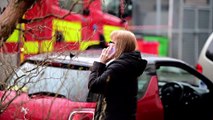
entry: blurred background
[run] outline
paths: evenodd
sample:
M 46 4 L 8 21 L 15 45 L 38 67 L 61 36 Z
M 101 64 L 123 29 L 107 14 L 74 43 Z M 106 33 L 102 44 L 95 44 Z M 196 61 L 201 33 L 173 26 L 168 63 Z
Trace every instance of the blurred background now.
M 201 50 L 205 42 L 212 31 L 213 27 L 213 0 L 102 0 L 102 10 L 116 16 L 120 17 L 120 13 L 118 12 L 122 5 L 121 2 L 124 2 L 124 12 L 126 12 L 127 19 L 129 27 L 127 27 L 137 35 L 138 39 L 142 39 L 145 41 L 158 41 L 158 54 L 162 56 L 168 56 L 176 58 L 181 59 L 192 65 L 196 65 Z M 71 3 L 69 0 L 59 0 L 59 4 L 64 8 Z M 0 10 L 2 11 L 6 6 L 8 2 L 7 0 L 0 0 Z M 82 6 L 77 6 L 75 10 L 79 10 Z
M 145 26 L 143 30 L 135 30 L 135 32 L 142 34 L 148 34 L 164 36 L 168 38 L 169 44 L 168 54 L 169 56 L 181 59 L 193 65 L 197 62 L 200 52 L 205 42 L 212 31 L 213 27 L 212 23 L 213 23 L 212 15 L 213 5 L 213 0 L 133 0 L 133 22 L 132 20 L 133 25 Z M 152 26 L 157 26 L 152 29 L 148 28 Z

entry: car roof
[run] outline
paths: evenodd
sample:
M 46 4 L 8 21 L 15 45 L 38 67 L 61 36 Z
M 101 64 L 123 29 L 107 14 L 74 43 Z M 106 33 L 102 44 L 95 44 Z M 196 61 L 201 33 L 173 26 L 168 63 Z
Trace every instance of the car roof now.
M 33 56 L 28 58 L 27 61 L 34 61 L 41 62 L 39 61 L 53 62 L 67 64 L 71 64 L 87 66 L 92 66 L 93 62 L 98 60 L 99 57 L 101 53 L 101 50 L 86 50 L 84 51 L 79 51 L 61 52 L 55 52 L 40 54 Z M 148 64 L 153 64 L 157 62 L 178 62 L 185 63 L 182 61 L 174 58 L 168 57 L 162 57 L 154 55 L 149 54 L 141 53 L 143 59 L 147 60 L 148 62 Z

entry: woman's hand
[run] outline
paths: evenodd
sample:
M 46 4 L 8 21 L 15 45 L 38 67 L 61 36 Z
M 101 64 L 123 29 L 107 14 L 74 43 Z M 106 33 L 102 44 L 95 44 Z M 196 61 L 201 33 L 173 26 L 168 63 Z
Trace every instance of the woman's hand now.
M 99 58 L 99 60 L 100 62 L 105 64 L 110 61 L 110 60 L 114 58 L 115 50 L 115 46 L 112 44 L 110 44 L 109 47 L 103 49 L 101 54 Z

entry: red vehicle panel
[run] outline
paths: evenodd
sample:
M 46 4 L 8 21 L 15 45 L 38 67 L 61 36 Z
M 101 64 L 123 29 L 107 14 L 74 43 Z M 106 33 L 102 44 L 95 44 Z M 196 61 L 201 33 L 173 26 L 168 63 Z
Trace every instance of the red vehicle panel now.
M 55 120 L 68 120 L 68 119 L 72 113 L 74 118 L 85 117 L 84 119 L 86 119 L 85 114 L 89 114 L 87 115 L 91 120 L 91 113 L 93 116 L 95 105 L 95 103 L 77 102 L 73 102 L 67 99 L 63 98 L 57 98 L 40 95 L 37 95 L 30 97 L 25 93 L 23 93 L 15 99 L 7 109 L 7 110 L 3 112 L 0 116 L 0 119 L 3 120 L 25 119 L 40 120 L 44 119 Z M 16 93 L 12 92 L 11 91 L 9 98 L 6 99 L 10 100 L 9 99 L 14 97 Z M 85 111 L 84 115 L 77 111 Z M 3 92 L 1 92 L 2 96 Z
M 137 116 L 137 120 L 164 120 L 164 112 L 162 103 L 158 93 L 159 93 L 157 77 L 155 76 L 153 76 L 150 81 L 146 91 L 144 95 L 141 99 L 138 100 Z

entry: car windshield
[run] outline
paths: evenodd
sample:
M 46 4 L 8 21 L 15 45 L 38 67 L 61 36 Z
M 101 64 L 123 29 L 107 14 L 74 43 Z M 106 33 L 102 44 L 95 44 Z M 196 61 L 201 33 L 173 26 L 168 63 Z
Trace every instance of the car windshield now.
M 70 10 L 71 8 L 72 12 L 78 13 L 81 13 L 82 14 L 83 5 L 78 2 L 79 1 L 73 0 L 60 0 L 58 1 L 59 3 L 59 7 L 63 9 Z M 74 7 L 71 6 L 75 5 L 74 6 Z
M 123 1 L 122 5 L 120 0 L 102 0 L 102 8 L 103 12 L 111 14 L 116 16 L 119 17 L 125 18 L 126 17 L 131 17 L 132 13 L 132 0 L 123 0 L 122 3 Z
M 27 92 L 30 94 L 41 92 L 46 92 L 60 94 L 73 101 L 86 101 L 88 93 L 89 90 L 87 89 L 88 79 L 90 71 L 88 69 L 86 70 L 82 68 L 84 67 L 73 67 L 69 68 L 63 67 L 58 67 L 34 64 L 29 62 L 27 62 L 22 65 L 10 79 L 10 86 L 15 87 L 21 87 Z M 71 68 L 75 68 L 76 69 L 71 69 Z

